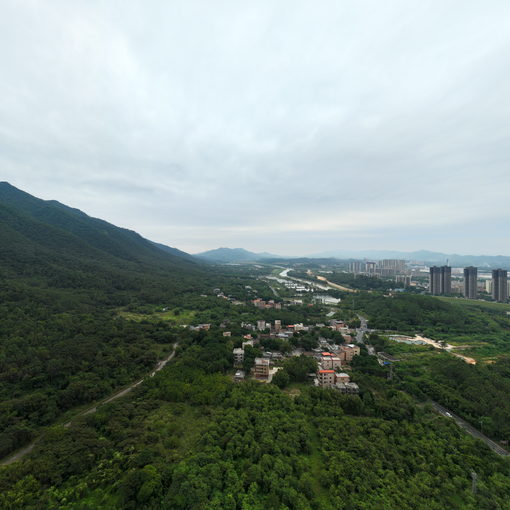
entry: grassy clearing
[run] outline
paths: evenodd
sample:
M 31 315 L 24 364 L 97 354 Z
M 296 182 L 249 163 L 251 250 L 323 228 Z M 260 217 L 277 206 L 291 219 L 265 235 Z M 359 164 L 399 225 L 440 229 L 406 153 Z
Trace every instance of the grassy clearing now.
M 484 309 L 488 309 L 495 310 L 503 312 L 510 312 L 510 304 L 493 302 L 478 300 L 472 300 L 463 298 L 445 297 L 436 297 L 439 299 L 448 303 L 455 304 L 472 308 Z
M 178 325 L 185 324 L 189 324 L 194 319 L 196 312 L 189 310 L 169 310 L 162 312 L 155 311 L 147 314 L 130 312 L 121 310 L 117 313 L 123 318 L 139 322 L 144 320 L 154 322 L 164 321 L 167 322 L 171 322 Z
M 287 395 L 292 398 L 296 398 L 297 396 L 301 395 L 302 391 L 303 388 L 307 386 L 301 383 L 291 383 L 282 391 Z
M 210 417 L 201 414 L 198 409 L 185 404 L 177 403 L 164 404 L 145 419 L 144 423 L 145 435 L 149 434 L 154 441 L 152 448 L 161 452 L 162 455 L 168 455 L 174 460 L 179 460 L 184 458 L 194 450 L 196 444 L 206 429 L 210 421 Z

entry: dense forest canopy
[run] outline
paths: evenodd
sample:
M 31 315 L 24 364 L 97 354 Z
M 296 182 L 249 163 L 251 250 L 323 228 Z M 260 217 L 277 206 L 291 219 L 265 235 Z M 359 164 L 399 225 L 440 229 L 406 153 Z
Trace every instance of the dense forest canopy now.
M 26 462 L 0 470 L 0 506 L 7 508 L 92 508 L 253 509 L 424 509 L 507 509 L 510 496 L 510 464 L 504 459 L 499 459 L 481 444 L 461 432 L 452 421 L 438 416 L 426 407 L 418 407 L 409 396 L 391 387 L 384 376 L 359 374 L 365 388 L 360 396 L 344 396 L 334 391 L 300 385 L 298 394 L 287 394 L 275 386 L 256 383 L 235 384 L 224 375 L 231 365 L 231 354 L 222 337 L 212 332 L 183 337 L 177 361 L 141 386 L 134 396 L 103 407 L 95 414 L 83 418 L 72 428 L 53 427 Z M 471 476 L 473 470 L 478 476 L 477 492 L 473 494 Z

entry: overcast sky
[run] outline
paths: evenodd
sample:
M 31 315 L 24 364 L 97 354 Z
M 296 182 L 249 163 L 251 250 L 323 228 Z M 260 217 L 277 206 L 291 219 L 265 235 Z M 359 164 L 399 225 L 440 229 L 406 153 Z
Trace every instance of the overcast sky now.
M 315 0 L 279 0 L 49 1 L 2 0 L 0 8 L 0 178 L 41 198 L 57 200 L 156 240 L 192 253 L 225 245 L 292 256 L 340 249 L 425 249 L 461 253 L 510 254 L 510 0 Z

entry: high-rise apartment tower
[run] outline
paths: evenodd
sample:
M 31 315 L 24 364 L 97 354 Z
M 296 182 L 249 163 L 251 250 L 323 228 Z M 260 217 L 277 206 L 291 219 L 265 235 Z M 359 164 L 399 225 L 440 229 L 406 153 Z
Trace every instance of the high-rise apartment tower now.
M 476 299 L 478 295 L 477 289 L 478 271 L 476 267 L 471 266 L 464 268 L 464 296 L 469 299 Z
M 349 263 L 349 270 L 351 273 L 358 274 L 362 272 L 364 268 L 364 264 L 360 261 L 353 261 Z
M 507 273 L 507 271 L 502 269 L 497 269 L 492 271 L 492 295 L 493 299 L 499 302 L 506 302 L 508 298 Z
M 451 293 L 451 266 L 434 266 L 430 268 L 430 293 L 434 295 L 442 295 Z

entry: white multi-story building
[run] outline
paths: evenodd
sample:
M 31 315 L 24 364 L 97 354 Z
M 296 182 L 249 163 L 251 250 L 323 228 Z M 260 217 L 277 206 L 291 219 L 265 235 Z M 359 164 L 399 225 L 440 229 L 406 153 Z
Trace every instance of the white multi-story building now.
M 234 360 L 234 364 L 239 365 L 243 363 L 244 359 L 244 349 L 242 348 L 234 348 L 233 351 Z

